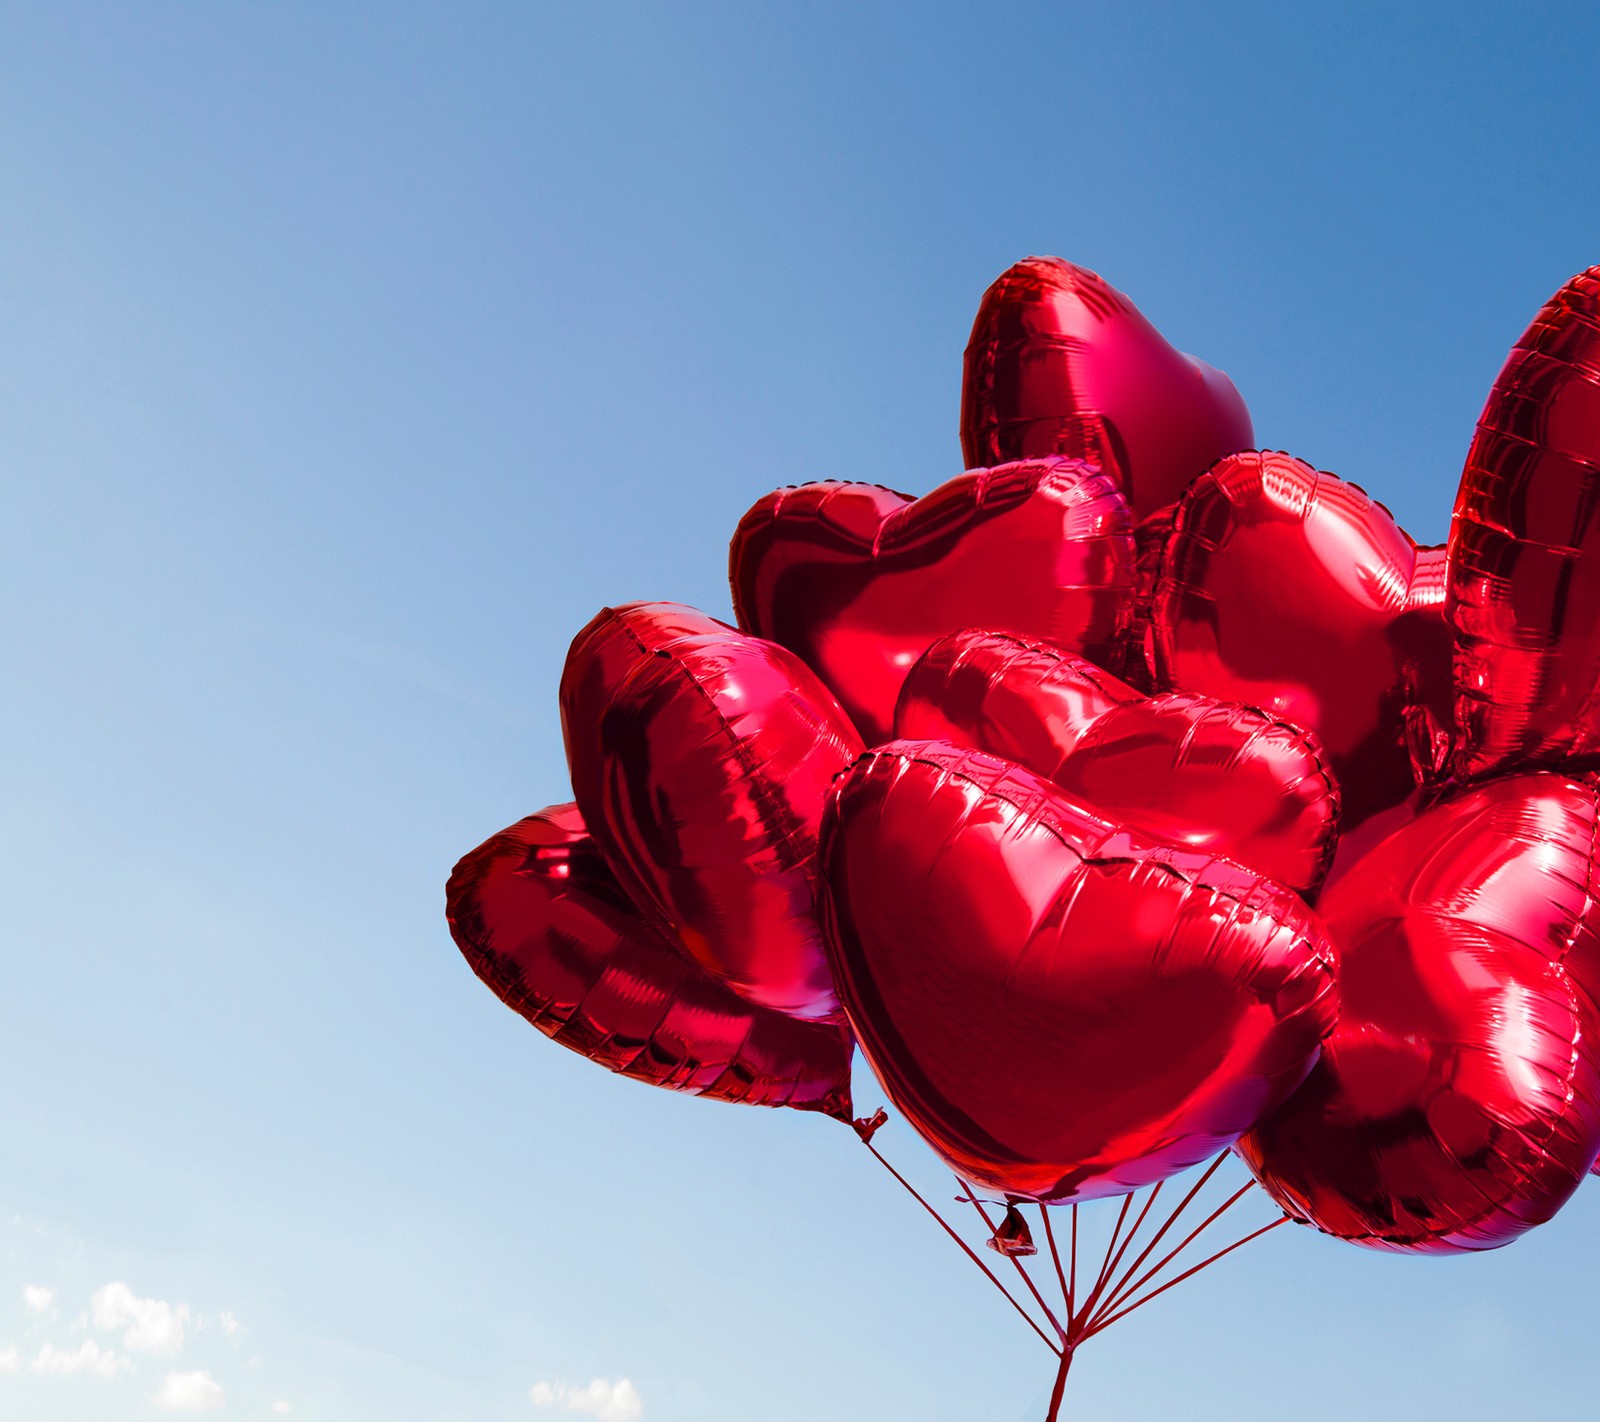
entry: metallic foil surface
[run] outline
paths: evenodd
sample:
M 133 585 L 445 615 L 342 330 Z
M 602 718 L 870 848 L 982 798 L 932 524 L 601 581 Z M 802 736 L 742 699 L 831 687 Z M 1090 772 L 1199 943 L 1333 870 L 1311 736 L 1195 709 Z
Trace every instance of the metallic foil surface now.
M 1438 558 L 1420 552 L 1385 509 L 1356 487 L 1283 453 L 1254 452 L 1225 459 L 1198 480 L 1179 505 L 1153 597 L 1152 638 L 1160 685 L 1254 705 L 1316 733 L 1328 754 L 1342 793 L 1342 831 L 1403 800 L 1414 790 L 1408 709 L 1419 700 L 1443 706 L 1450 679 L 1449 636 L 1437 595 Z
M 901 692 L 896 719 L 896 736 L 911 740 L 945 740 L 991 752 L 1043 775 L 1075 801 L 1144 835 L 1175 847 L 1230 859 L 1309 896 L 1321 882 L 1334 853 L 1339 804 L 1337 788 L 1314 735 L 1256 709 L 1185 692 L 1147 698 L 1082 657 L 1009 634 L 967 629 L 936 642 L 914 666 Z
M 1447 616 L 1455 631 L 1456 771 L 1466 779 L 1521 765 L 1547 764 L 1600 752 L 1600 403 L 1600 266 L 1571 279 L 1545 306 L 1512 350 L 1488 397 L 1466 460 L 1452 521 Z
M 1012 266 L 989 287 L 980 305 L 964 357 L 961 417 L 961 446 L 969 469 L 1053 454 L 1088 460 L 1115 474 L 1137 517 L 1142 518 L 1176 500 L 1199 474 L 1221 457 L 1255 446 L 1249 410 L 1227 375 L 1173 348 L 1124 295 L 1091 271 L 1054 257 L 1030 257 Z
M 863 755 L 838 782 L 821 831 L 823 914 L 840 993 L 859 1042 L 894 1105 L 960 1178 L 1011 1197 L 1053 1202 L 1123 1193 L 1192 1166 L 1233 1142 L 1300 1085 L 1338 1014 L 1334 956 L 1314 915 L 1292 892 L 1227 861 L 1154 844 L 1073 801 L 1041 777 L 992 755 L 941 743 L 897 741 Z
M 1306 1085 L 1237 1147 L 1265 1187 L 1289 1214 L 1338 1238 L 1378 1248 L 1433 1253 L 1497 1248 L 1552 1217 L 1589 1171 L 1600 1147 L 1600 1019 L 1597 1007 L 1596 792 L 1593 784 L 1554 774 L 1529 774 L 1489 782 L 1427 809 L 1368 854 L 1324 894 L 1321 911 L 1340 958 L 1341 1017 Z
M 758 502 L 743 518 L 731 543 L 730 578 L 739 625 L 798 654 L 836 694 L 869 745 L 889 738 L 898 690 L 912 664 L 936 638 L 964 627 L 981 626 L 1036 636 L 1105 663 L 1117 657 L 1130 621 L 1134 558 L 1131 517 L 1113 481 L 1093 466 L 1065 459 L 1038 459 L 960 474 L 920 500 L 867 484 L 819 483 L 779 490 Z
M 676 603 L 637 603 L 604 610 L 579 633 L 568 654 L 560 689 L 561 718 L 576 803 L 607 862 L 634 902 L 683 942 L 696 961 L 751 1002 L 809 1020 L 835 1018 L 838 1007 L 814 910 L 816 837 L 830 781 L 863 747 L 835 698 L 794 654 Z
M 849 1121 L 851 1038 L 843 1027 L 802 1021 L 750 1004 L 706 972 L 631 903 L 585 830 L 575 804 L 552 806 L 502 831 L 459 861 L 447 885 L 447 915 L 453 937 L 475 973 L 498 997 L 548 1037 L 611 1071 L 649 1084 L 725 1101 L 817 1111 Z
M 1177 503 L 1160 509 L 1138 521 L 1135 527 L 1135 572 L 1132 609 L 1123 642 L 1121 659 L 1116 668 L 1124 680 L 1137 689 L 1147 693 L 1157 689 L 1153 640 L 1153 602 L 1163 560 L 1173 532 Z

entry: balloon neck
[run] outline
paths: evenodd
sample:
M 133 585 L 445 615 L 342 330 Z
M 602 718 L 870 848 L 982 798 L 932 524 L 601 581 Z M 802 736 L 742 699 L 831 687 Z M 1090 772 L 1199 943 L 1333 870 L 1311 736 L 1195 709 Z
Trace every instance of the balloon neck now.
M 888 1116 L 884 1108 L 879 1107 L 870 1116 L 852 1119 L 848 1122 L 864 1144 L 870 1144 L 874 1135 L 887 1122 Z
M 1004 1218 L 987 1243 L 987 1247 L 1005 1257 L 1014 1259 L 1033 1256 L 1038 1252 L 1027 1223 L 1016 1204 L 1008 1204 Z

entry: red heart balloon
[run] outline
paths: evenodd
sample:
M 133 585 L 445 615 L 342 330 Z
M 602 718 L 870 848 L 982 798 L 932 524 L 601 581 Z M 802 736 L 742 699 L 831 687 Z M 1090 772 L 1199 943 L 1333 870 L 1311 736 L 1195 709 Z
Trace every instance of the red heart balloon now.
M 1600 751 L 1600 441 L 1600 266 L 1574 277 L 1549 301 L 1511 352 L 1489 395 L 1466 461 L 1450 534 L 1449 616 L 1456 633 L 1457 771 L 1468 778 L 1519 764 L 1548 763 Z
M 562 724 L 577 805 L 607 860 L 634 902 L 673 930 L 700 964 L 752 1002 L 807 1019 L 827 1019 L 839 1011 L 814 913 L 816 835 L 829 783 L 863 746 L 834 697 L 793 654 L 678 604 L 643 603 L 603 610 L 572 642 L 560 688 Z
M 1054 454 L 1085 459 L 1115 473 L 1136 515 L 1142 517 L 1176 500 L 1194 479 L 1221 456 L 1251 448 L 1255 442 L 1248 409 L 1227 375 L 1173 348 L 1122 293 L 1091 271 L 1054 257 L 1030 257 L 1009 268 L 984 294 L 964 356 L 961 437 L 968 468 Z
M 1145 836 L 1195 852 L 1223 856 L 1307 894 L 1320 883 L 1334 852 L 1339 795 L 1314 738 L 1300 728 L 1248 707 L 1183 692 L 1148 698 L 1081 657 L 1008 634 L 968 629 L 936 642 L 910 672 L 900 695 L 895 733 L 908 740 L 945 740 L 986 750 L 1045 776 L 1075 800 Z
M 989 755 L 937 743 L 897 741 L 863 756 L 838 783 L 822 830 L 823 908 L 836 979 L 856 1036 L 893 1103 L 959 1176 L 977 1186 L 1046 1203 L 1122 1193 L 1189 1167 L 1231 1143 L 1302 1081 L 1337 1013 L 1334 964 L 1313 914 L 1291 892 L 1226 861 L 1155 845 L 1093 814 L 1033 773 Z
M 1161 684 L 1255 705 L 1315 732 L 1326 749 L 1342 792 L 1344 829 L 1406 798 L 1414 787 L 1407 728 L 1413 704 L 1448 695 L 1449 644 L 1438 600 L 1438 558 L 1423 556 L 1386 510 L 1355 487 L 1283 453 L 1254 452 L 1224 459 L 1195 483 L 1178 508 L 1152 602 L 1153 651 Z
M 1311 1077 L 1283 1108 L 1240 1142 L 1239 1151 L 1274 1198 L 1292 1215 L 1332 1235 L 1369 1246 L 1430 1253 L 1502 1246 L 1553 1215 L 1581 1181 L 1600 1150 L 1600 1012 L 1595 1008 L 1597 795 L 1593 785 L 1554 775 L 1530 775 L 1490 782 L 1426 811 L 1371 852 L 1323 896 L 1321 911 L 1340 955 L 1341 1017 Z
M 1098 659 L 1113 657 L 1128 621 L 1134 550 L 1128 509 L 1112 481 L 1087 464 L 1050 458 L 967 472 L 917 501 L 876 485 L 815 483 L 773 492 L 747 512 L 733 538 L 729 572 L 739 625 L 796 651 L 835 692 L 870 744 L 890 736 L 896 697 L 907 671 L 932 641 L 963 626 L 984 625 L 1041 637 Z
M 632 905 L 588 836 L 575 804 L 545 809 L 494 836 L 459 862 L 447 886 L 447 914 L 453 938 L 475 972 L 499 997 L 549 1038 L 610 1070 L 650 1084 L 726 1101 L 814 1110 L 849 1121 L 851 1039 L 839 1026 L 804 1022 L 745 1002 L 699 966 Z

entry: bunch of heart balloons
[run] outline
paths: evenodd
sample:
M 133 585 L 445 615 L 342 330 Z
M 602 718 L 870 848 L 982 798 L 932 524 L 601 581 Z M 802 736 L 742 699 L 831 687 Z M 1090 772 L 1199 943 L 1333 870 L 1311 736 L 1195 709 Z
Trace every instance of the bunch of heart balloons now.
M 966 352 L 961 427 L 966 470 L 919 498 L 867 483 L 821 482 L 766 494 L 733 532 L 730 572 L 737 627 L 671 602 L 605 608 L 573 640 L 559 694 L 573 798 L 499 833 L 459 863 L 448 888 L 451 931 L 479 977 L 546 1035 L 625 1076 L 714 1098 L 819 1111 L 850 1120 L 849 1059 L 858 1043 L 899 1114 L 973 1188 L 1044 1205 L 1129 1193 L 1232 1147 L 1288 1216 L 1359 1245 L 1428 1252 L 1495 1248 L 1555 1214 L 1600 1154 L 1600 434 L 1600 267 L 1564 285 L 1510 353 L 1472 438 L 1446 548 L 1421 548 L 1359 487 L 1283 453 L 1257 451 L 1247 407 L 1225 375 L 1172 348 L 1117 289 L 1061 259 L 1028 258 L 985 293 Z

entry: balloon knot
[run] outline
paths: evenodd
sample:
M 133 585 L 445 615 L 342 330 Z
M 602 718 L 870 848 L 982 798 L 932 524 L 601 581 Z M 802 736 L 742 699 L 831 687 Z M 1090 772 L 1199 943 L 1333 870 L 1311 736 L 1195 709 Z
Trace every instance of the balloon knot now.
M 876 1133 L 886 1122 L 888 1118 L 885 1109 L 880 1106 L 871 1116 L 853 1119 L 850 1123 L 863 1144 L 869 1144 Z

